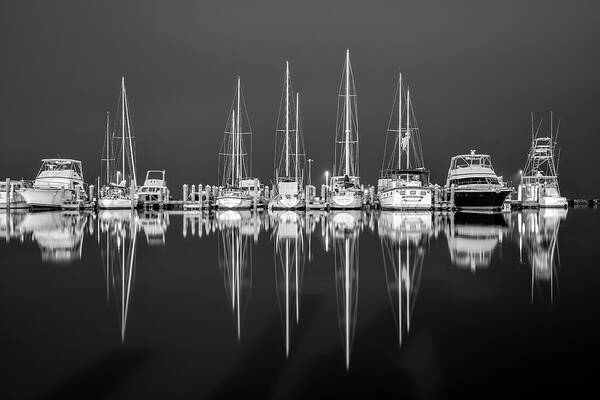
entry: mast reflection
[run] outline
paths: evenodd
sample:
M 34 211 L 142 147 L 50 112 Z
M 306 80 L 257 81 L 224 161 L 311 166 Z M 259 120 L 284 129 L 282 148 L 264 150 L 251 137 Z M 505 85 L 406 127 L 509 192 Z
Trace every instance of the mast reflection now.
M 403 336 L 408 334 L 410 330 L 410 323 L 418 294 L 422 273 L 423 262 L 429 242 L 429 238 L 432 233 L 432 216 L 430 212 L 422 213 L 383 211 L 379 214 L 378 225 L 378 233 L 380 238 L 388 293 L 394 316 L 398 333 L 399 346 L 402 346 Z
M 124 210 L 101 210 L 98 215 L 100 246 L 106 282 L 107 304 L 113 299 L 117 307 L 121 332 L 121 341 L 125 343 L 126 330 L 130 304 L 134 285 L 135 275 L 138 217 L 136 211 Z M 113 296 L 111 300 L 111 289 Z
M 238 342 L 241 338 L 241 327 L 246 307 L 249 299 L 252 286 L 252 241 L 258 239 L 261 223 L 258 214 L 247 211 L 240 211 L 228 210 L 215 212 L 215 223 L 218 233 L 218 263 L 222 273 L 227 294 L 231 306 Z
M 436 216 L 440 223 L 444 225 L 444 230 L 446 234 L 452 264 L 460 268 L 470 269 L 474 273 L 477 269 L 489 267 L 494 252 L 498 244 L 501 243 L 510 230 L 503 214 L 499 213 L 478 213 L 459 212 Z
M 330 231 L 334 249 L 335 259 L 335 279 L 337 303 L 338 323 L 341 332 L 344 349 L 346 370 L 349 370 L 351 349 L 355 331 L 357 318 L 359 266 L 359 236 L 363 219 L 363 211 L 333 211 L 327 217 L 328 231 Z
M 300 296 L 302 277 L 304 270 L 304 254 L 303 215 L 292 211 L 269 211 L 275 236 L 275 269 L 277 294 L 284 321 L 285 343 L 285 350 L 286 358 L 289 357 L 290 347 L 290 339 L 293 322 L 298 326 L 300 310 Z
M 543 209 L 538 211 L 525 211 L 519 215 L 518 222 L 520 261 L 523 262 L 523 249 L 531 269 L 531 289 L 530 300 L 533 305 L 536 289 L 542 298 L 549 290 L 550 303 L 553 304 L 555 287 L 558 289 L 558 281 L 556 277 L 556 272 L 560 262 L 558 243 L 558 234 L 561 221 L 567 218 L 567 209 Z

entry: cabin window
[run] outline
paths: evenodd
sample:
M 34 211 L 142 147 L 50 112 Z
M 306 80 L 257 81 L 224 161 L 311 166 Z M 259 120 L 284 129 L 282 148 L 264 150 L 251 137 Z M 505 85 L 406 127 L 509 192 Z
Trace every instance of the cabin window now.
M 465 178 L 455 179 L 451 180 L 451 184 L 460 185 L 482 184 L 498 184 L 498 179 L 496 178 L 472 177 L 474 178 Z

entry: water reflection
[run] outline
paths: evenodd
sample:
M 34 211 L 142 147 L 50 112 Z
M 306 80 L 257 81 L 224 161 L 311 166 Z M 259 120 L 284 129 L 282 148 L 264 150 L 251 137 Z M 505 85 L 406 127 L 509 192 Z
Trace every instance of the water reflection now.
M 359 274 L 359 236 L 364 220 L 362 211 L 334 211 L 327 216 L 327 230 L 332 238 L 335 257 L 335 282 L 337 302 L 338 323 L 341 333 L 345 356 L 345 368 L 349 370 L 351 349 L 356 327 L 357 316 Z
M 5 210 L 0 211 L 0 236 L 5 238 L 5 242 L 9 242 L 13 239 L 17 239 L 23 242 L 25 238 L 20 230 L 17 228 L 27 216 L 28 214 L 26 210 L 19 209 L 17 210 L 13 210 L 9 212 Z
M 164 246 L 166 241 L 166 232 L 170 222 L 169 217 L 169 213 L 162 211 L 147 210 L 139 214 L 138 218 L 139 224 L 146 238 L 146 241 L 149 246 Z
M 135 211 L 121 210 L 101 210 L 98 216 L 99 230 L 99 241 L 105 277 L 107 304 L 114 302 L 118 311 L 122 342 L 124 342 L 131 299 L 134 286 L 136 258 L 136 251 L 138 227 L 138 216 Z
M 290 356 L 290 339 L 292 327 L 299 324 L 300 306 L 300 295 L 304 265 L 304 256 L 303 215 L 292 211 L 270 211 L 270 218 L 275 238 L 274 242 L 276 287 L 278 300 L 283 317 L 284 323 L 285 349 L 286 358 Z
M 489 267 L 495 249 L 508 233 L 510 229 L 503 214 L 499 213 L 474 213 L 459 212 L 455 213 L 440 214 L 436 218 L 436 222 L 442 226 L 446 235 L 452 264 L 460 268 L 466 268 L 475 273 L 477 269 Z
M 223 277 L 228 299 L 231 307 L 238 342 L 241 338 L 241 326 L 252 288 L 252 246 L 254 241 L 258 239 L 261 225 L 261 221 L 258 214 L 247 211 L 238 211 L 229 210 L 225 211 L 216 211 L 214 223 L 218 233 L 218 263 Z
M 57 264 L 69 264 L 82 258 L 82 248 L 86 225 L 90 214 L 71 211 L 51 212 L 45 212 L 27 213 L 24 217 L 20 214 L 11 214 L 11 223 L 14 227 L 10 229 L 15 230 L 16 219 L 21 219 L 16 226 L 16 230 L 27 240 L 35 241 L 40 246 L 42 261 Z
M 518 236 L 520 260 L 523 263 L 523 252 L 531 269 L 531 300 L 533 304 L 536 291 L 541 298 L 548 297 L 550 302 L 554 302 L 554 293 L 558 286 L 558 281 L 556 277 L 556 272 L 560 262 L 558 246 L 558 236 L 561 220 L 567 219 L 567 209 L 546 209 L 536 212 L 528 211 L 518 215 Z
M 423 262 L 428 246 L 430 236 L 433 232 L 432 213 L 408 213 L 388 211 L 384 211 L 379 215 L 378 226 L 378 233 L 380 238 L 383 257 L 383 262 L 389 299 L 393 310 L 398 336 L 399 346 L 401 346 L 404 334 L 408 334 L 410 330 L 410 324 L 419 290 L 422 273 Z
M 94 243 L 83 246 L 85 236 L 95 237 L 100 249 L 107 303 L 117 308 L 121 338 L 124 343 L 135 284 L 137 251 L 148 251 L 147 246 L 166 246 L 167 231 L 181 218 L 183 230 L 169 238 L 174 241 L 179 236 L 217 241 L 216 248 L 201 256 L 211 258 L 216 254 L 233 320 L 236 338 L 240 341 L 253 284 L 253 248 L 260 238 L 268 241 L 269 255 L 272 247 L 276 290 L 284 340 L 284 351 L 287 358 L 292 353 L 301 320 L 303 283 L 307 274 L 306 265 L 313 260 L 328 259 L 323 253 L 334 253 L 334 272 L 325 279 L 330 279 L 330 294 L 335 293 L 337 317 L 344 357 L 345 369 L 349 369 L 358 316 L 359 264 L 359 243 L 376 232 L 380 243 L 373 248 L 368 239 L 363 250 L 369 263 L 376 264 L 381 250 L 386 285 L 376 289 L 388 295 L 395 322 L 399 346 L 405 345 L 410 332 L 424 269 L 440 267 L 428 264 L 430 244 L 442 239 L 442 256 L 455 266 L 472 271 L 488 268 L 500 258 L 502 243 L 509 243 L 514 251 L 514 260 L 509 259 L 497 268 L 512 271 L 518 260 L 514 243 L 518 243 L 520 261 L 531 269 L 531 273 L 521 278 L 527 285 L 531 281 L 531 300 L 543 298 L 553 302 L 558 288 L 557 271 L 559 263 L 558 237 L 561 221 L 567 217 L 567 210 L 546 210 L 507 214 L 337 211 L 280 212 L 222 211 L 148 212 L 105 210 L 97 214 L 65 211 L 31 213 L 23 212 L 0 213 L 0 232 L 7 242 L 29 241 L 37 243 L 41 251 L 43 262 L 66 263 L 82 259 Z M 138 234 L 143 235 L 140 240 L 148 245 L 138 249 Z M 365 273 L 382 273 L 371 267 Z M 318 238 L 314 247 L 313 238 Z

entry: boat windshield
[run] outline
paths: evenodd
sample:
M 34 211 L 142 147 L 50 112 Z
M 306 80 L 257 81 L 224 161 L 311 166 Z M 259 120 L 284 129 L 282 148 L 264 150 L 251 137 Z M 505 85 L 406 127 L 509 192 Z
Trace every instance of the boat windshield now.
M 486 184 L 499 184 L 499 180 L 497 178 L 489 177 L 471 177 L 467 178 L 452 179 L 449 184 L 462 185 Z
M 162 171 L 148 171 L 147 174 L 146 179 L 157 180 L 164 180 L 164 172 Z
M 56 172 L 73 171 L 79 179 L 83 179 L 82 169 L 81 162 L 74 160 L 56 159 L 46 160 L 42 160 L 42 165 L 38 174 L 38 175 L 44 172 Z
M 451 169 L 470 168 L 476 167 L 493 169 L 490 156 L 484 155 L 464 155 L 462 156 L 457 156 L 452 159 Z

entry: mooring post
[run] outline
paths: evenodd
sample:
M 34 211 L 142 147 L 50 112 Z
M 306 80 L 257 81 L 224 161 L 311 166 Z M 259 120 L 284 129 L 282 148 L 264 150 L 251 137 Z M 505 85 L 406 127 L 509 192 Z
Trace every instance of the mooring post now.
M 10 187 L 10 178 L 6 178 L 6 209 L 7 213 L 10 213 L 11 198 L 10 197 L 11 192 Z M 7 225 L 8 223 L 8 218 L 7 220 Z M 8 229 L 8 224 L 7 227 Z
M 253 209 L 256 213 L 257 209 L 257 197 L 258 189 L 257 184 L 258 180 L 256 179 L 254 179 L 254 184 L 253 203 Z
M 183 205 L 185 205 L 187 200 L 188 194 L 188 186 L 189 185 L 185 184 L 183 186 Z
M 10 178 L 6 178 L 6 231 L 5 238 L 6 242 L 10 241 L 11 224 L 10 211 L 10 201 L 11 203 L 10 194 Z
M 134 205 L 135 193 L 134 184 L 132 180 L 130 183 L 130 208 L 133 213 Z
M 198 193 L 199 209 L 202 210 L 203 208 L 203 188 L 202 184 L 198 184 Z
M 450 209 L 453 210 L 455 206 L 455 186 L 453 183 L 450 188 Z

